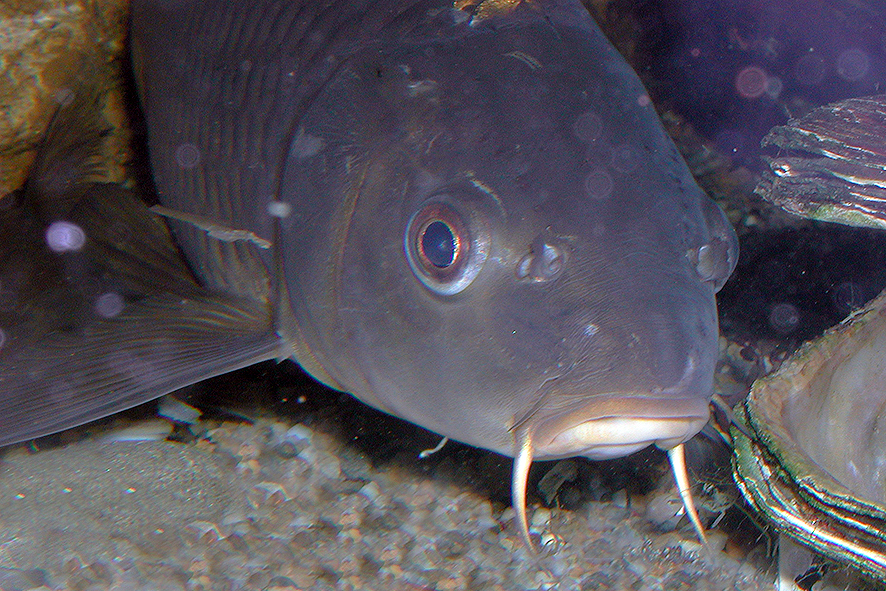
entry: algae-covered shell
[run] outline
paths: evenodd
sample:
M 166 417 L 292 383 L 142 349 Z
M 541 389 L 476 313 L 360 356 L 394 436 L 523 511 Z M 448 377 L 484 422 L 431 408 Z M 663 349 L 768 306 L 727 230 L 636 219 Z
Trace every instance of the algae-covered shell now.
M 751 440 L 735 430 L 735 480 L 749 501 L 781 531 L 836 560 L 850 563 L 870 576 L 886 583 L 886 291 L 815 341 L 805 344 L 778 372 L 757 381 L 738 412 L 750 427 Z M 849 100 L 817 109 L 805 117 L 773 130 L 764 142 L 781 147 L 782 153 L 768 160 L 771 171 L 756 191 L 784 208 L 816 219 L 886 228 L 886 149 L 886 96 Z
M 808 218 L 854 226 L 886 229 L 886 95 L 850 99 L 815 109 L 806 116 L 774 129 L 763 139 L 762 146 L 773 146 L 782 150 L 777 156 L 765 158 L 770 170 L 758 185 L 755 192 L 788 211 Z
M 753 441 L 735 432 L 735 478 L 747 499 L 781 531 L 836 560 L 852 563 L 866 573 L 886 583 L 886 446 L 886 300 L 885 292 L 863 309 L 803 348 L 774 374 L 758 380 L 740 410 L 754 435 Z

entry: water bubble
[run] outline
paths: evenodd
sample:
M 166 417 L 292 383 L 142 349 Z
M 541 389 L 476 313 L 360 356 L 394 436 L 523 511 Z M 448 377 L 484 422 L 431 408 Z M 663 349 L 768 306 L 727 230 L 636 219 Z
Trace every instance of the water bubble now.
M 301 159 L 312 157 L 319 153 L 325 147 L 326 142 L 323 138 L 306 133 L 303 128 L 300 127 L 290 147 L 290 156 Z
M 175 150 L 174 156 L 177 163 L 181 168 L 188 169 L 194 168 L 200 162 L 200 151 L 196 145 L 192 143 L 181 143 Z
M 76 95 L 72 89 L 68 88 L 62 88 L 53 93 L 53 100 L 59 105 L 64 107 L 70 105 L 74 100 Z
M 611 157 L 611 164 L 614 169 L 623 173 L 628 173 L 637 169 L 641 162 L 641 154 L 639 150 L 632 145 L 628 144 L 623 144 L 614 148 Z
M 771 328 L 782 335 L 786 335 L 792 332 L 796 329 L 800 322 L 801 315 L 799 309 L 793 304 L 786 302 L 781 302 L 772 306 L 770 310 L 768 321 Z
M 589 173 L 585 179 L 585 189 L 588 195 L 595 199 L 606 199 L 610 197 L 614 188 L 614 182 L 612 177 L 606 170 L 598 169 Z
M 780 77 L 775 76 L 771 76 L 767 78 L 765 91 L 766 95 L 773 99 L 777 99 L 780 95 L 784 87 L 783 82 Z
M 273 217 L 283 219 L 289 217 L 291 214 L 292 208 L 290 204 L 282 201 L 271 201 L 266 207 L 267 213 Z
M 870 67 L 870 61 L 867 54 L 859 48 L 850 48 L 840 53 L 837 59 L 836 70 L 838 75 L 844 79 L 851 82 L 855 82 L 860 80 L 866 76 Z
M 737 153 L 745 150 L 747 143 L 746 137 L 737 129 L 725 129 L 716 135 L 715 141 L 719 147 L 725 152 Z
M 603 124 L 601 117 L 591 110 L 575 118 L 573 125 L 573 132 L 579 140 L 586 142 L 592 142 L 597 140 L 602 136 Z
M 766 93 L 768 76 L 764 70 L 757 66 L 748 66 L 739 71 L 735 78 L 735 87 L 740 96 L 747 98 L 758 98 Z
M 860 308 L 866 301 L 864 291 L 858 283 L 850 281 L 844 281 L 836 286 L 831 292 L 831 298 L 837 312 L 840 316 L 844 316 L 856 309 Z
M 798 59 L 794 67 L 794 76 L 799 84 L 807 86 L 812 86 L 820 84 L 827 75 L 827 66 L 822 58 L 815 54 L 809 53 Z
M 50 224 L 45 233 L 45 240 L 48 246 L 52 251 L 57 253 L 73 251 L 78 251 L 84 246 L 86 239 L 85 232 L 77 225 L 71 222 L 65 221 L 57 221 Z
M 124 307 L 124 300 L 118 293 L 112 292 L 108 292 L 99 296 L 94 303 L 95 313 L 104 318 L 111 318 L 119 315 L 122 311 Z
M 651 98 L 647 94 L 643 94 L 637 97 L 636 102 L 638 106 L 645 107 L 650 106 L 652 103 Z

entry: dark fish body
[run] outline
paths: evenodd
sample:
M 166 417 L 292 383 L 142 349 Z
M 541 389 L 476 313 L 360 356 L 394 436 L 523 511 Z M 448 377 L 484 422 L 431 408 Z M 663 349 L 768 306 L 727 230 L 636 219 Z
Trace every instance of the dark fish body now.
M 619 457 L 654 443 L 668 449 L 692 437 L 707 421 L 718 335 L 714 295 L 736 264 L 736 238 L 720 210 L 698 188 L 670 139 L 666 136 L 640 82 L 577 1 L 352 0 L 347 2 L 135 0 L 132 9 L 134 64 L 147 123 L 151 161 L 163 214 L 197 279 L 186 287 L 143 289 L 116 316 L 83 320 L 83 328 L 0 356 L 0 443 L 10 443 L 96 418 L 219 373 L 269 358 L 293 358 L 315 377 L 376 407 L 460 441 L 522 458 Z M 49 360 L 67 354 L 64 369 Z

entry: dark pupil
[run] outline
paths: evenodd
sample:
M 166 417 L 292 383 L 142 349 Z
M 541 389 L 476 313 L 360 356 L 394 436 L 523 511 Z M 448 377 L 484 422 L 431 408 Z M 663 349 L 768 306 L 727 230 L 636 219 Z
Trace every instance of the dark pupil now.
M 452 231 L 448 225 L 440 221 L 435 221 L 428 225 L 421 237 L 421 248 L 424 255 L 435 267 L 442 268 L 450 266 L 453 262 L 455 254 L 456 245 L 456 241 Z

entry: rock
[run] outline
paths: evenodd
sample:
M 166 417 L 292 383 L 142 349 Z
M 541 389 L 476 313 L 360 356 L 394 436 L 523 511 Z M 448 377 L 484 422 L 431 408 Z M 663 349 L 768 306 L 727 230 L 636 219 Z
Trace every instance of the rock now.
M 72 93 L 85 86 L 99 89 L 104 101 L 104 112 L 110 126 L 119 129 L 125 119 L 120 82 L 124 66 L 128 61 L 123 59 L 128 0 L 4 0 L 0 5 L 0 101 L 3 107 L 0 111 L 0 198 L 21 186 L 34 155 L 34 150 L 58 104 L 71 99 Z M 103 159 L 118 163 L 102 172 L 102 180 L 117 181 L 125 176 L 121 164 L 127 162 L 128 133 L 122 131 L 111 134 L 107 143 L 107 153 Z

